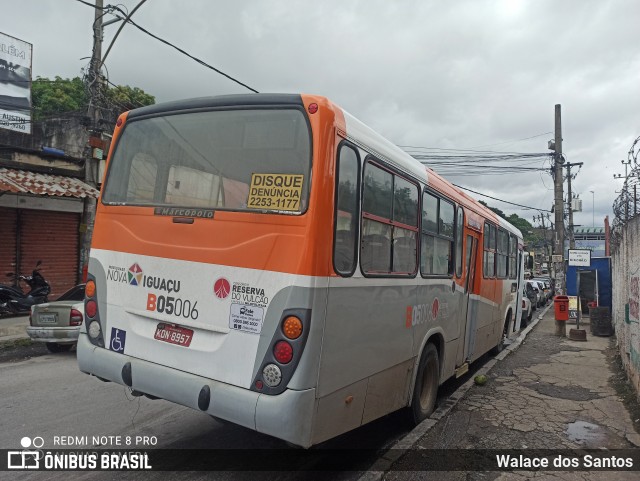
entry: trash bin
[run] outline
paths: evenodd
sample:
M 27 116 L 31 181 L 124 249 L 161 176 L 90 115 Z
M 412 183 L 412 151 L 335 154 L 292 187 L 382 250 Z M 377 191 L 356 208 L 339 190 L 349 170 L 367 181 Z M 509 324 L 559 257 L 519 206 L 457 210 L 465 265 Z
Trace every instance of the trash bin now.
M 555 319 L 558 321 L 569 321 L 569 296 L 556 296 L 554 299 Z
M 610 310 L 608 307 L 596 307 L 591 309 L 590 310 L 590 330 L 593 335 L 603 337 L 609 337 L 614 333 Z

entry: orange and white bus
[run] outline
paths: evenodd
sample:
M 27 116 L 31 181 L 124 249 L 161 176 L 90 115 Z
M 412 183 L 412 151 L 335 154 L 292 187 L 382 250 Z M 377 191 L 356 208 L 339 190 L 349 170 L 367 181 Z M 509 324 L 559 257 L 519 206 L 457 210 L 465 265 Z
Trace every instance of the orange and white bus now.
M 519 231 L 324 97 L 256 94 L 195 99 L 149 106 L 122 114 L 117 123 L 95 219 L 85 303 L 86 322 L 78 341 L 78 362 L 83 372 L 130 387 L 135 394 L 165 399 L 304 447 L 314 445 L 404 407 L 416 424 L 433 412 L 438 386 L 491 349 L 500 349 L 507 335 L 519 329 L 523 242 Z

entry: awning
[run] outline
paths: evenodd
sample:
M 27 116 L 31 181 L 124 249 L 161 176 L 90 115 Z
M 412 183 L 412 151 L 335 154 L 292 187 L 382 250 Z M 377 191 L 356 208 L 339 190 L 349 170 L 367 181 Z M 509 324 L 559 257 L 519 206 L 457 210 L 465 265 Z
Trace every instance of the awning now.
M 82 198 L 90 197 L 97 198 L 100 192 L 79 179 L 65 176 L 45 174 L 15 169 L 3 168 L 0 167 L 0 192 L 23 193 L 27 194 Z

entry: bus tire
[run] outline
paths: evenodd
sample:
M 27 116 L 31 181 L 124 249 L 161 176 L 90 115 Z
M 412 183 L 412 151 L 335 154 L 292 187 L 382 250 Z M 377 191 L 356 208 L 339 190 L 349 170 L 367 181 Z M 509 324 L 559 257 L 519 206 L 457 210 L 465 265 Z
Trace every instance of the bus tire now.
M 412 400 L 409 410 L 409 420 L 413 425 L 417 425 L 425 419 L 434 411 L 436 403 L 439 384 L 440 367 L 438 353 L 434 344 L 428 343 L 423 351 L 417 371 Z
M 495 355 L 499 354 L 504 348 L 505 344 L 505 339 L 508 334 L 510 323 L 511 317 L 509 313 L 506 317 L 505 322 L 501 336 L 499 342 L 495 347 L 491 349 L 490 354 Z

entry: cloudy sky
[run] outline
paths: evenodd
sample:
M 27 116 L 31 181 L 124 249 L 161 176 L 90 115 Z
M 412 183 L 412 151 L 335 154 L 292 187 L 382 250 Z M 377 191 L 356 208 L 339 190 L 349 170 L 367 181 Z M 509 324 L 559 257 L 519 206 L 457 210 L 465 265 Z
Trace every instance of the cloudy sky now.
M 546 142 L 554 136 L 554 104 L 562 104 L 563 149 L 569 162 L 585 162 L 572 185 L 583 201 L 583 213 L 575 213 L 575 225 L 602 225 L 623 182 L 612 177 L 625 171 L 622 165 L 634 140 L 640 135 L 640 2 L 633 0 L 417 0 L 229 1 L 207 0 L 148 0 L 131 18 L 143 27 L 259 91 L 264 92 L 299 92 L 325 95 L 398 145 L 424 147 L 415 151 L 461 154 L 460 150 L 489 150 L 495 152 L 548 153 Z M 0 31 L 33 44 L 33 77 L 79 76 L 91 53 L 93 9 L 75 0 L 22 0 L 4 8 Z M 106 60 L 110 82 L 139 87 L 156 97 L 157 102 L 199 96 L 249 92 L 247 90 L 127 24 Z M 515 203 L 548 210 L 553 202 L 553 180 L 547 172 L 540 170 L 512 172 L 501 175 L 478 174 L 470 169 L 448 167 L 447 178 L 462 186 Z M 536 213 L 485 198 L 488 204 L 531 220 Z M 513 164 L 541 169 L 550 165 L 543 157 Z M 118 28 L 118 24 L 105 27 L 105 50 Z M 139 0 L 119 0 L 119 4 L 131 11 Z

